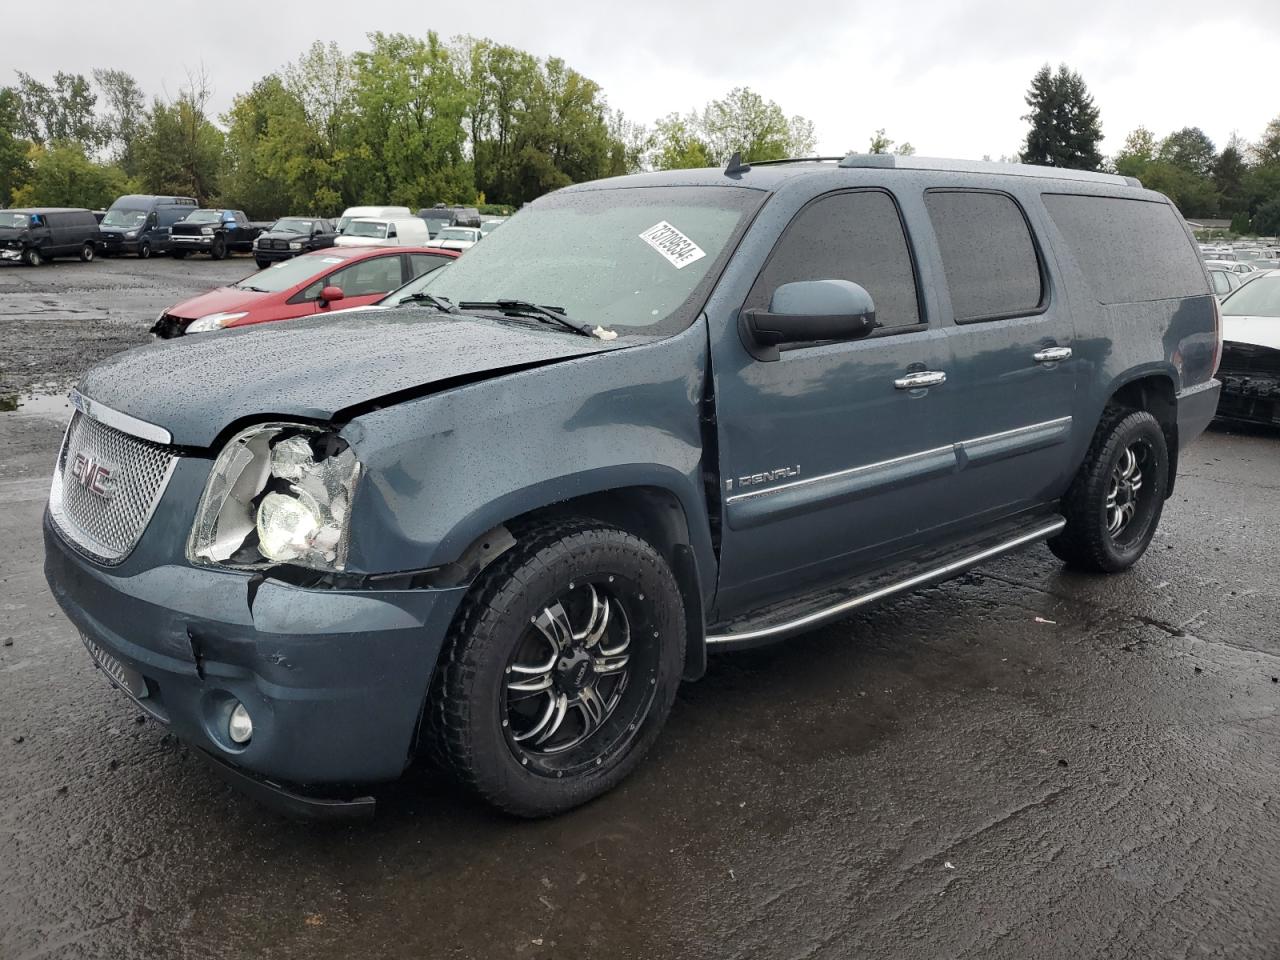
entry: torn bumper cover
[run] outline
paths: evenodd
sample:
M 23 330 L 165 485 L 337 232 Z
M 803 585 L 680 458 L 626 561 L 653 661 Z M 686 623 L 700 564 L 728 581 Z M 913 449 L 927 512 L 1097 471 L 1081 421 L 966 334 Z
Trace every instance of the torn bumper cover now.
M 1280 425 L 1280 350 L 1255 344 L 1227 341 L 1224 345 L 1223 356 L 1218 375 L 1223 384 L 1217 412 L 1217 418 L 1255 423 Z
M 84 558 L 64 540 L 45 512 L 46 578 L 59 605 L 90 643 L 90 650 L 112 679 L 144 709 L 182 739 L 229 767 L 230 779 L 257 795 L 278 794 L 276 806 L 304 816 L 334 806 L 332 786 L 396 779 L 408 763 L 430 677 L 449 623 L 465 589 L 365 590 L 306 589 L 243 572 L 197 568 L 177 561 L 156 565 L 144 539 L 137 552 L 119 567 L 106 568 Z M 241 746 L 228 737 L 227 717 L 236 700 L 245 705 L 253 721 L 251 739 Z M 132 689 L 118 682 L 117 673 L 142 681 Z

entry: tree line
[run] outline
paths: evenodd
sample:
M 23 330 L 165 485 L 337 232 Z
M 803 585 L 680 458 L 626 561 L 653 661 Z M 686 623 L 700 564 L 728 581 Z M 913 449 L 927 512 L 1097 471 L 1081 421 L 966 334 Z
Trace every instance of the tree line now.
M 1273 119 L 1252 143 L 1235 133 L 1220 151 L 1200 127 L 1185 127 L 1160 137 L 1143 125 L 1128 134 L 1121 149 L 1110 159 L 1100 153 L 1102 137 L 1099 111 L 1079 74 L 1062 65 L 1054 72 L 1045 64 L 1034 77 L 1026 96 L 1029 128 L 1020 156 L 1023 162 L 1112 172 L 1140 179 L 1145 187 L 1164 193 L 1173 200 L 1185 217 L 1230 219 L 1232 233 L 1280 234 L 1280 116 Z
M 540 58 L 514 47 L 472 37 L 442 38 L 430 31 L 425 37 L 373 32 L 365 48 L 351 53 L 317 42 L 284 68 L 259 79 L 219 117 L 210 116 L 212 92 L 204 74 L 191 74 L 175 97 L 147 99 L 133 76 L 119 69 L 95 69 L 88 75 L 57 72 L 50 82 L 16 71 L 17 83 L 0 88 L 0 204 L 103 206 L 127 192 L 190 195 L 204 203 L 243 209 L 261 220 L 289 213 L 325 215 L 355 204 L 397 204 L 414 208 L 438 202 L 514 207 L 569 183 L 651 169 L 721 166 L 737 151 L 752 161 L 811 155 L 817 142 L 813 123 L 744 86 L 687 113 L 671 112 L 646 126 L 611 108 L 601 87 L 557 58 Z M 1200 128 L 1188 127 L 1159 138 L 1142 126 L 1130 134 L 1115 157 L 1103 157 L 1100 113 L 1081 76 L 1064 65 L 1054 71 L 1046 64 L 1033 78 L 1026 96 L 1028 131 L 1018 158 L 1024 162 L 1119 172 L 1169 195 L 1187 217 L 1230 217 L 1237 232 L 1280 233 L 1280 116 L 1253 143 L 1234 136 L 1220 152 Z M 913 154 L 910 143 L 895 143 L 881 128 L 871 137 L 865 152 Z

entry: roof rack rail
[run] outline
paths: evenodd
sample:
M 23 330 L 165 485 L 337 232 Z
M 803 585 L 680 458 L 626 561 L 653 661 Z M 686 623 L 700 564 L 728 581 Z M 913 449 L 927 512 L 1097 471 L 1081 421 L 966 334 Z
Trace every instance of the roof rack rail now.
M 989 173 L 1070 181 L 1103 183 L 1116 185 L 1141 186 L 1134 178 L 1113 174 L 1056 167 L 986 161 L 974 161 L 885 154 L 854 154 L 842 158 L 838 165 L 843 168 L 869 168 L 937 171 L 942 172 Z
M 845 158 L 842 156 L 812 156 L 808 157 L 787 158 L 767 160 L 751 161 L 751 166 L 777 165 L 795 163 L 818 162 L 838 162 Z

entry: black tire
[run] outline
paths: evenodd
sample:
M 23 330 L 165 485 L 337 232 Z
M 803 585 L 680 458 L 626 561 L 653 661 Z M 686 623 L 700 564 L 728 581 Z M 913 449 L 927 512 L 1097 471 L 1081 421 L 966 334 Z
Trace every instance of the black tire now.
M 34 247 L 26 247 L 22 253 L 22 259 L 25 264 L 31 267 L 38 267 L 45 261 L 39 250 Z
M 226 258 L 227 254 L 227 247 L 225 238 L 220 236 L 216 236 L 213 241 L 210 251 L 210 255 L 213 260 L 221 260 Z
M 1128 569 L 1145 553 L 1157 528 L 1168 492 L 1170 464 L 1165 436 L 1160 424 L 1150 413 L 1122 408 L 1107 408 L 1084 461 L 1061 505 L 1068 524 L 1062 532 L 1048 541 L 1051 552 L 1072 567 L 1089 572 L 1114 573 Z M 1132 476 L 1124 478 L 1133 467 L 1138 483 L 1135 489 Z
M 173 259 L 182 260 L 187 256 L 188 250 L 183 250 L 175 249 L 171 251 L 170 255 Z
M 517 816 L 538 817 L 563 812 L 609 791 L 630 773 L 656 738 L 670 711 L 680 680 L 686 643 L 682 595 L 666 562 L 650 544 L 620 529 L 592 522 L 570 520 L 521 530 L 518 543 L 483 572 L 466 596 L 452 626 L 433 681 L 424 719 L 428 750 L 444 769 L 490 804 Z M 579 614 L 586 620 L 585 640 L 571 629 L 572 642 L 558 649 L 549 639 L 557 606 L 570 629 Z M 551 687 L 534 693 L 512 692 L 512 676 L 535 685 L 544 678 Z M 591 729 L 584 679 L 601 718 Z M 604 632 L 589 650 L 580 647 L 601 621 Z M 609 658 L 625 662 L 616 672 L 595 672 Z M 542 660 L 551 650 L 559 650 L 542 667 L 528 667 L 528 658 Z M 596 606 L 603 606 L 606 616 L 596 619 Z M 575 695 L 581 702 L 558 706 Z
M 94 261 L 96 254 L 96 246 L 91 242 L 87 242 L 82 247 L 79 255 L 82 262 L 88 263 Z
M 271 261 L 260 259 L 255 259 L 256 264 L 259 269 L 266 269 L 271 265 Z
M 152 248 L 149 242 L 144 242 L 139 247 L 137 253 L 139 259 L 145 260 L 150 258 L 152 254 Z

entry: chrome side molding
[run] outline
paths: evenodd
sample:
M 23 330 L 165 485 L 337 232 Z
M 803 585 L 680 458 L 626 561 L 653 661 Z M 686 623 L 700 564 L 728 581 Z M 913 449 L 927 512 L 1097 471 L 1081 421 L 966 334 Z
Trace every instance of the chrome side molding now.
M 138 438 L 163 445 L 172 445 L 172 435 L 167 429 L 113 409 L 92 399 L 74 388 L 68 393 L 68 398 L 73 407 L 84 415 L 105 425 Z
M 748 646 L 762 641 L 777 639 L 817 626 L 864 606 L 898 593 L 950 577 L 980 563 L 1028 544 L 1054 535 L 1066 526 L 1065 518 L 1057 518 L 1011 539 L 913 576 L 841 602 L 835 605 L 786 622 L 753 630 L 706 636 L 707 646 L 730 647 L 740 645 Z

